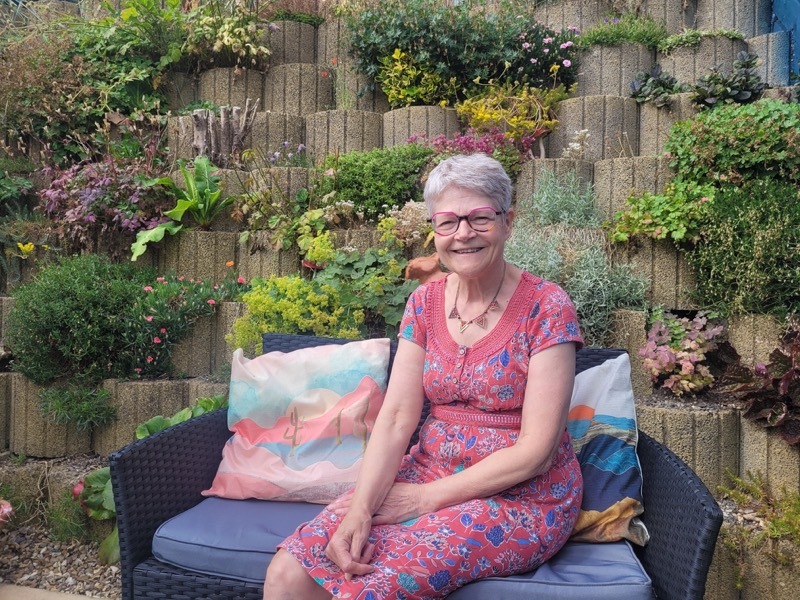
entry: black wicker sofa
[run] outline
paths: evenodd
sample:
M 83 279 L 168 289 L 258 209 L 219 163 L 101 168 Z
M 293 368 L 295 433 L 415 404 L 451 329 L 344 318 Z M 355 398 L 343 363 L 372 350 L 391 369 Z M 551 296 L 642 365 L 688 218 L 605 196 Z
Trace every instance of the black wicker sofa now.
M 209 575 L 172 566 L 156 559 L 152 551 L 153 535 L 161 524 L 199 504 L 205 498 L 199 493 L 210 486 L 220 462 L 222 448 L 231 435 L 228 429 L 226 411 L 221 410 L 191 420 L 129 445 L 109 456 L 119 532 L 123 600 L 147 598 L 204 599 L 261 599 L 263 593 L 261 585 L 243 580 Z M 635 548 L 635 554 L 652 583 L 652 592 L 658 599 L 675 600 L 703 599 L 707 575 L 723 516 L 714 498 L 692 470 L 672 452 L 640 431 L 637 454 L 643 474 L 644 522 L 651 536 L 647 546 Z M 341 343 L 345 340 L 288 335 L 265 335 L 264 352 L 277 350 L 286 352 L 323 343 Z M 608 349 L 584 349 L 578 352 L 576 368 L 579 372 L 622 352 Z M 542 595 L 527 595 L 524 581 L 515 596 L 541 599 Z M 486 597 L 487 591 L 462 597 Z M 599 590 L 587 599 L 604 597 Z

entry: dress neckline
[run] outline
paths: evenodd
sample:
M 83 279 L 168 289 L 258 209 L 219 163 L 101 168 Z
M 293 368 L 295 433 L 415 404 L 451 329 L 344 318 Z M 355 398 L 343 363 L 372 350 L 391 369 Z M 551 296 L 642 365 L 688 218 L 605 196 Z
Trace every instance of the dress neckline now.
M 445 303 L 445 288 L 447 277 L 433 282 L 432 297 L 432 311 L 429 315 L 433 323 L 433 329 L 437 342 L 445 352 L 452 355 L 463 354 L 468 351 L 472 358 L 479 358 L 485 355 L 490 355 L 499 347 L 503 347 L 518 326 L 523 306 L 528 295 L 527 290 L 531 289 L 539 278 L 523 270 L 519 281 L 496 325 L 475 343 L 471 346 L 460 344 L 455 340 L 447 327 L 447 317 Z

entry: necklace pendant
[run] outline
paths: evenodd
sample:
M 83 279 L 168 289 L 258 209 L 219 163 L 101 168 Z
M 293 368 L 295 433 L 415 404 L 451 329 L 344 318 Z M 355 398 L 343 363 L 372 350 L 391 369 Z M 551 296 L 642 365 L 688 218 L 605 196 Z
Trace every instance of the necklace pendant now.
M 448 317 L 450 319 L 460 319 L 460 315 L 457 310 L 457 309 L 454 305 Z
M 485 311 L 484 313 L 480 315 L 473 320 L 474 323 L 483 329 L 487 329 L 488 321 L 487 316 Z
M 463 333 L 469 326 L 472 322 L 473 321 L 463 321 L 462 319 L 461 324 L 459 329 L 459 333 Z

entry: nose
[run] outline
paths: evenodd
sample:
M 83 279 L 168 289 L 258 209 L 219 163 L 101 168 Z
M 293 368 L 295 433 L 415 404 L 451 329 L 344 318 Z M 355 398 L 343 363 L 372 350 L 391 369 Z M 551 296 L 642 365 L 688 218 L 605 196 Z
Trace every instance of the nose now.
M 477 234 L 474 229 L 470 225 L 467 219 L 467 216 L 458 217 L 459 220 L 457 228 L 453 235 L 454 237 L 465 238 L 470 238 Z

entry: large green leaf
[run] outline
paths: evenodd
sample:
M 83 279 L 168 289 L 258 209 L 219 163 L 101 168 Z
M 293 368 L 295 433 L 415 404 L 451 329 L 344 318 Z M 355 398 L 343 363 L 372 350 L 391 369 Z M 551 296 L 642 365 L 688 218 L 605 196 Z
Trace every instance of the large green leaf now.
M 155 228 L 138 232 L 136 240 L 131 246 L 131 253 L 132 251 L 131 261 L 136 261 L 138 257 L 142 255 L 145 251 L 148 243 L 161 241 L 166 233 L 173 235 L 182 229 L 182 224 L 172 221 L 155 226 Z

